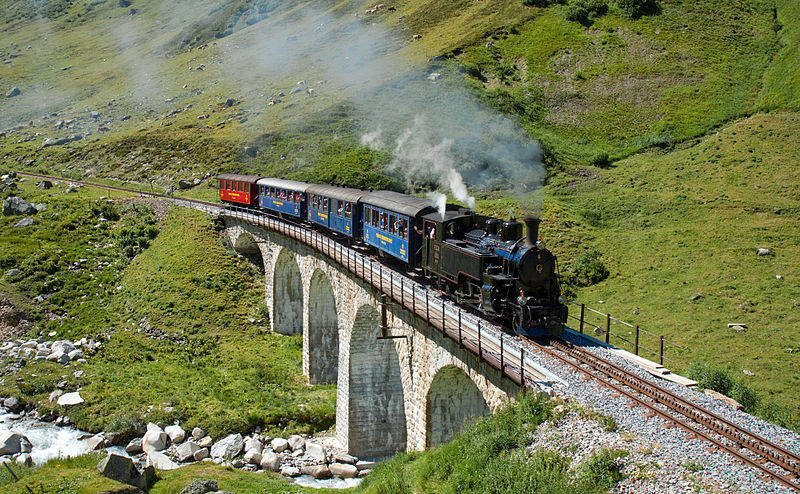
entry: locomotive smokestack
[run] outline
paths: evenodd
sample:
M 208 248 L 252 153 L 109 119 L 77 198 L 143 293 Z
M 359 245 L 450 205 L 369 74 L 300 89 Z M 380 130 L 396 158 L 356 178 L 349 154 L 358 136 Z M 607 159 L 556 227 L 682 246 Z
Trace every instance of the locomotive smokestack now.
M 539 227 L 541 219 L 533 216 L 527 216 L 524 220 L 526 227 L 526 241 L 527 245 L 531 247 L 536 245 L 538 238 Z

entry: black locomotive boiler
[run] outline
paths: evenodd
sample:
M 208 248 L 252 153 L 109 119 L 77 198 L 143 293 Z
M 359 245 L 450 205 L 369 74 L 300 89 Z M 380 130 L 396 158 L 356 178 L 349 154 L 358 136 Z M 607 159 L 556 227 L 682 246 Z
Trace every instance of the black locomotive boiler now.
M 470 304 L 486 314 L 507 321 L 517 333 L 529 335 L 556 335 L 562 333 L 567 317 L 567 308 L 562 299 L 558 279 L 556 258 L 538 238 L 540 220 L 532 216 L 525 219 L 527 233 L 523 237 L 523 225 L 513 219 L 506 222 L 476 214 L 467 208 L 449 206 L 444 215 L 438 212 L 424 216 L 423 269 L 442 286 L 453 292 L 461 302 Z

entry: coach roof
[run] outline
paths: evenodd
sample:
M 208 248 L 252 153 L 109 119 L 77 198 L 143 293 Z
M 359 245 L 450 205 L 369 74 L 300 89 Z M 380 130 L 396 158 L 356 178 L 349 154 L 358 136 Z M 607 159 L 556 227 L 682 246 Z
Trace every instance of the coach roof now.
M 253 175 L 232 174 L 225 173 L 217 175 L 217 180 L 227 180 L 245 182 L 255 182 L 257 181 L 262 177 Z
M 368 192 L 359 189 L 338 187 L 337 186 L 312 184 L 307 188 L 306 193 L 313 194 L 355 203 Z
M 377 191 L 368 193 L 361 197 L 362 203 L 385 209 L 391 211 L 400 213 L 410 217 L 416 217 L 418 214 L 430 212 L 435 210 L 434 204 L 429 200 L 422 198 L 407 195 L 391 191 Z
M 296 191 L 304 193 L 312 184 L 291 180 L 287 180 L 275 178 L 262 178 L 256 182 L 260 186 L 273 187 Z

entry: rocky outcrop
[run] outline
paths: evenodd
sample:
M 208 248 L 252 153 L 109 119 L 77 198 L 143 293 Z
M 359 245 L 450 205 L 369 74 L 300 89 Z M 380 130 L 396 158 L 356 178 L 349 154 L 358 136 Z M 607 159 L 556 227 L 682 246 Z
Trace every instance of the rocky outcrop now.
M 23 199 L 15 196 L 10 196 L 3 201 L 2 212 L 3 216 L 22 215 L 31 215 L 37 212 L 36 208 L 31 204 Z

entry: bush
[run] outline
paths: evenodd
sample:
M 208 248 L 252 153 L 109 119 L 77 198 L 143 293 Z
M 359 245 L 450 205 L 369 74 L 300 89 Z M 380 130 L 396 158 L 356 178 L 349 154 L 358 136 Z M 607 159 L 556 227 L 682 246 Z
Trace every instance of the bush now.
M 615 459 L 629 454 L 623 450 L 610 450 L 604 449 L 599 452 L 592 455 L 581 463 L 576 472 L 579 483 L 587 487 L 601 487 L 605 489 L 610 489 L 618 482 L 624 478 Z
M 720 368 L 699 361 L 692 363 L 688 370 L 688 377 L 698 382 L 701 387 L 713 390 L 728 396 L 734 384 L 733 380 L 726 371 Z
M 609 276 L 609 272 L 602 261 L 600 252 L 596 250 L 591 250 L 578 257 L 572 265 L 571 270 L 575 277 L 575 282 L 580 286 L 588 286 L 596 284 L 605 279 Z
M 608 8 L 605 0 L 569 0 L 566 16 L 566 20 L 578 22 L 583 25 L 588 27 L 598 18 L 603 16 L 607 12 Z
M 657 0 L 615 0 L 616 7 L 625 15 L 631 18 L 635 19 L 645 15 L 651 15 L 659 13 L 661 9 Z

